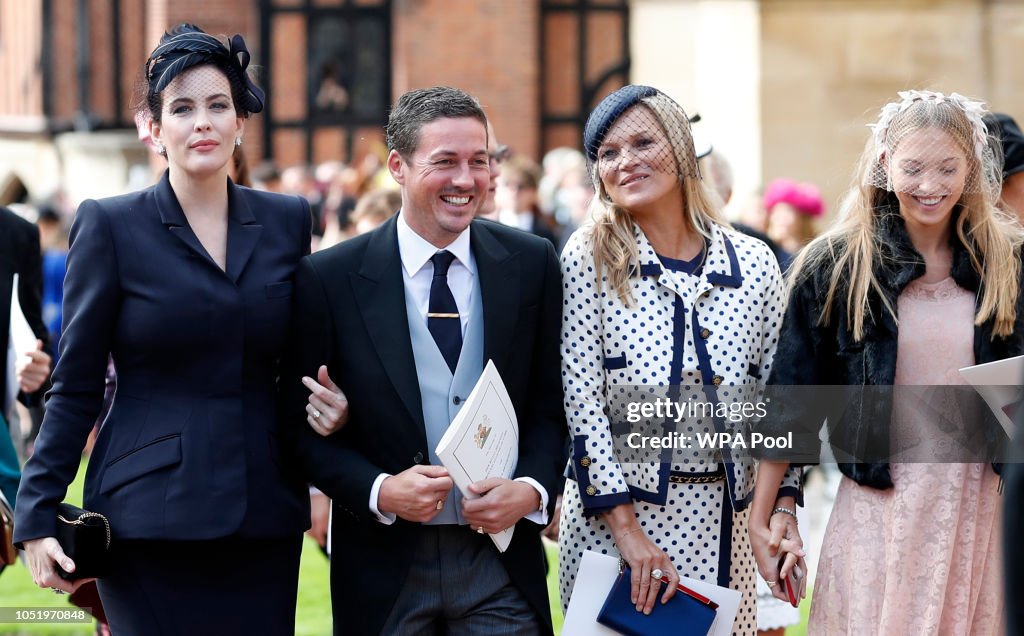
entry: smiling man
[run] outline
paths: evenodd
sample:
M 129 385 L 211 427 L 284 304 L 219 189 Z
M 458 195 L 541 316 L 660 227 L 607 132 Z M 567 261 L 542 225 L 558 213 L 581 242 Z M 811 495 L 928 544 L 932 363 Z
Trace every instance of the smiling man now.
M 457 89 L 437 87 L 405 93 L 391 110 L 387 129 L 389 170 L 402 189 L 402 211 L 378 229 L 305 259 L 295 280 L 292 357 L 284 374 L 290 432 L 311 481 L 334 500 L 332 592 L 336 633 L 551 634 L 551 625 L 539 531 L 548 521 L 562 467 L 565 430 L 559 375 L 561 286 L 558 262 L 549 242 L 490 221 L 473 219 L 487 197 L 490 175 L 486 118 L 476 99 Z M 472 500 L 462 497 L 433 450 L 479 377 L 488 359 L 494 362 L 508 389 L 519 423 L 519 462 L 513 479 L 491 479 L 472 485 Z M 304 376 L 313 377 L 322 363 L 349 399 L 349 420 L 338 433 L 306 425 Z M 518 525 L 508 551 L 499 554 L 487 534 Z

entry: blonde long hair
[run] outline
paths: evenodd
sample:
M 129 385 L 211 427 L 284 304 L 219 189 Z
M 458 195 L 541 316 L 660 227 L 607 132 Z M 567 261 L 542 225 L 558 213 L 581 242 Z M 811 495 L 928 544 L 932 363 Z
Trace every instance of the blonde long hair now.
M 846 292 L 846 326 L 857 342 L 864 338 L 866 320 L 875 318 L 871 315 L 870 298 L 873 293 L 881 300 L 884 310 L 898 321 L 896 310 L 884 292 L 877 275 L 884 257 L 877 210 L 884 207 L 891 193 L 872 184 L 871 173 L 878 170 L 879 155 L 874 140 L 869 140 L 860 159 L 853 183 L 842 202 L 837 223 L 805 248 L 794 261 L 788 281 L 788 291 L 818 270 L 828 272 L 829 280 L 818 325 L 829 325 L 837 299 Z M 958 202 L 960 212 L 955 221 L 955 233 L 967 252 L 972 266 L 981 279 L 980 294 L 975 320 L 975 326 L 994 318 L 993 336 L 1009 337 L 1013 330 L 1020 284 L 1021 259 L 1020 247 L 1024 239 L 1024 231 L 1016 220 L 997 207 L 998 187 L 997 183 L 992 187 L 977 187 L 966 190 Z M 974 143 L 963 131 L 971 131 L 971 126 L 942 125 L 933 119 L 922 118 L 916 129 L 935 127 L 947 132 L 964 151 L 969 165 L 968 174 L 985 175 L 987 167 L 981 165 Z
M 596 193 L 590 204 L 592 221 L 589 232 L 593 247 L 596 277 L 601 281 L 603 271 L 607 274 L 609 286 L 627 308 L 633 304 L 629 278 L 639 265 L 639 249 L 634 236 L 633 221 L 629 211 L 613 202 L 602 184 L 595 161 L 589 166 Z M 696 160 L 692 136 L 687 116 L 680 106 L 663 94 L 659 93 L 642 99 L 634 108 L 643 106 L 649 109 L 658 121 L 672 148 L 683 200 L 683 208 L 680 212 L 688 224 L 703 237 L 711 239 L 713 225 L 728 226 L 701 178 L 685 178 L 681 166 L 696 166 Z M 667 134 L 667 130 L 682 131 L 678 138 Z

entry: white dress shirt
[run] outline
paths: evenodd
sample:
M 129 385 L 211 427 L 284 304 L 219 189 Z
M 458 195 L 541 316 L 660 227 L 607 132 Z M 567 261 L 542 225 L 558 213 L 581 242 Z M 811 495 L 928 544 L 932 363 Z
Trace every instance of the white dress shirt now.
M 433 276 L 433 267 L 430 263 L 430 258 L 441 250 L 416 233 L 407 223 L 400 210 L 397 220 L 397 237 L 406 295 L 412 298 L 419 315 L 425 325 L 427 321 L 430 288 Z M 477 274 L 475 259 L 470 248 L 470 230 L 468 226 L 453 242 L 443 249 L 452 253 L 455 257 L 448 270 L 448 284 L 459 310 L 462 333 L 464 338 L 470 318 L 474 280 Z M 377 506 L 381 484 L 391 474 L 381 473 L 376 479 L 371 489 L 368 508 L 379 522 L 390 526 L 396 519 L 396 513 L 382 513 Z M 548 525 L 547 509 L 548 495 L 545 489 L 535 480 L 529 477 L 520 477 L 515 481 L 523 481 L 537 490 L 541 498 L 541 509 L 528 514 L 525 518 L 541 525 Z

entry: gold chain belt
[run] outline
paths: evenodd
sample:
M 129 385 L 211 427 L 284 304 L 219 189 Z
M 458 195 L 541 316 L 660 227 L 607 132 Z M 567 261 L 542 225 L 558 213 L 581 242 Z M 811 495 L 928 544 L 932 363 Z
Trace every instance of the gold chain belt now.
M 703 484 L 714 483 L 723 480 L 725 477 L 724 469 L 718 468 L 717 470 L 707 473 L 699 473 L 671 472 L 668 479 L 670 483 L 681 484 Z

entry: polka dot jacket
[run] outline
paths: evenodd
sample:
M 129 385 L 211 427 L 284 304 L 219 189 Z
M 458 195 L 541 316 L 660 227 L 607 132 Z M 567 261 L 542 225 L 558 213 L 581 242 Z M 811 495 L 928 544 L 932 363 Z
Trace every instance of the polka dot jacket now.
M 781 275 L 775 257 L 762 242 L 724 227 L 714 226 L 700 271 L 691 274 L 662 263 L 641 229 L 634 224 L 634 234 L 639 250 L 639 267 L 631 279 L 632 303 L 628 308 L 610 287 L 606 275 L 597 280 L 589 227 L 574 232 L 562 254 L 564 295 L 562 337 L 562 375 L 566 413 L 572 441 L 569 476 L 577 482 L 584 514 L 589 517 L 630 500 L 665 505 L 671 472 L 702 473 L 721 468 L 716 460 L 722 459 L 733 510 L 744 510 L 752 497 L 755 469 L 750 453 L 722 448 L 717 456 L 701 459 L 669 450 L 657 455 L 629 457 L 621 438 L 613 442 L 614 410 L 623 408 L 629 392 L 657 389 L 681 401 L 695 394 L 714 404 L 728 391 L 763 387 L 771 369 L 785 304 Z M 673 423 L 671 429 L 687 435 L 728 431 L 729 421 L 713 416 L 686 428 Z M 784 480 L 782 494 L 800 495 L 798 470 L 792 467 Z M 744 425 L 756 428 L 756 422 L 745 421 Z

